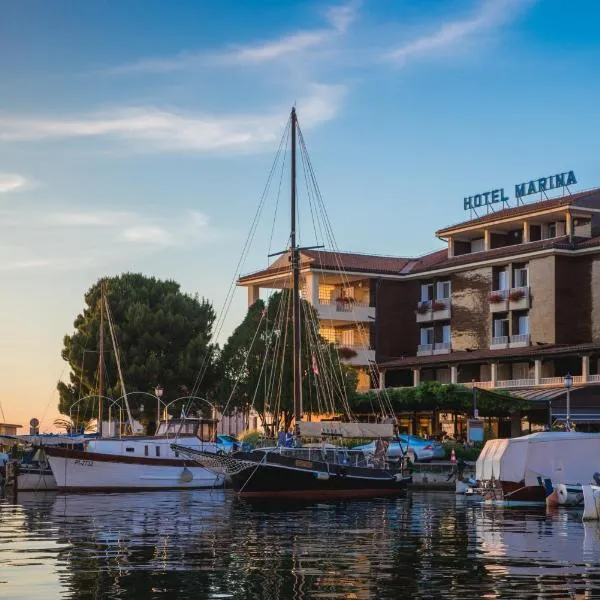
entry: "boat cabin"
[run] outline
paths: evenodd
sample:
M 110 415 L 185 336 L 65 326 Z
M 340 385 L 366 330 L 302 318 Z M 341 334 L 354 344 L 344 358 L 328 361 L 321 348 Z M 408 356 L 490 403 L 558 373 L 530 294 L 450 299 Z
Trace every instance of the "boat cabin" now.
M 194 435 L 204 442 L 211 442 L 215 441 L 218 421 L 216 419 L 198 418 L 191 418 L 186 417 L 182 418 L 175 418 L 161 421 L 157 430 L 154 436 L 161 437 L 179 437 L 189 435 Z

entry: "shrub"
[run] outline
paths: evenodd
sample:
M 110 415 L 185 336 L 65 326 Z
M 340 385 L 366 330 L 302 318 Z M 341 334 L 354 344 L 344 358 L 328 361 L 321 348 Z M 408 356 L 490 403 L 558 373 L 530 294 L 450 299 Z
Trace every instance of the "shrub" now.
M 256 447 L 260 439 L 263 435 L 261 432 L 255 429 L 250 429 L 243 432 L 237 436 L 240 441 L 245 443 L 252 447 Z
M 345 347 L 341 347 L 337 350 L 338 352 L 339 358 L 348 360 L 357 356 L 357 352 L 351 348 Z
M 452 448 L 454 448 L 456 457 L 457 460 L 461 459 L 465 461 L 476 461 L 482 449 L 481 444 L 465 447 L 463 444 L 455 442 L 444 442 L 444 447 L 446 455 L 446 459 L 450 461 Z
M 521 299 L 525 296 L 525 292 L 522 290 L 518 289 L 510 292 L 509 298 L 513 301 L 517 301 Z

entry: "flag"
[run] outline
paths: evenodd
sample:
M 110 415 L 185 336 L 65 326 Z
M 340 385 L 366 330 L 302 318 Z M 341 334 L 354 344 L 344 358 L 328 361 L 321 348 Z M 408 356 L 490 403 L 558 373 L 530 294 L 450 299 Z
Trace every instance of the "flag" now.
M 312 370 L 314 374 L 318 376 L 319 375 L 319 371 L 317 363 L 315 354 L 313 352 L 312 357 Z

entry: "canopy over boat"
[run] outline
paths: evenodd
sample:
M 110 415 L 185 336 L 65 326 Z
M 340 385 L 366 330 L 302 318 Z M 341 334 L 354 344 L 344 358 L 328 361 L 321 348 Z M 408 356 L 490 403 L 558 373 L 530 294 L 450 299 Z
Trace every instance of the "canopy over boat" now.
M 77 434 L 73 435 L 63 434 L 40 434 L 36 435 L 4 435 L 0 436 L 0 442 L 7 445 L 20 444 L 39 446 L 52 446 L 65 445 L 80 444 L 95 438 L 96 434 L 91 435 Z
M 303 437 L 331 437 L 354 438 L 394 438 L 394 425 L 385 423 L 371 423 L 330 421 L 310 422 L 298 421 L 299 434 Z
M 525 485 L 536 485 L 539 478 L 550 479 L 555 483 L 584 484 L 592 482 L 594 473 L 600 471 L 600 434 L 573 432 L 541 432 L 517 438 L 492 440 L 487 442 L 476 463 L 476 478 L 480 481 L 488 481 L 492 479 L 501 481 L 518 482 L 524 481 Z

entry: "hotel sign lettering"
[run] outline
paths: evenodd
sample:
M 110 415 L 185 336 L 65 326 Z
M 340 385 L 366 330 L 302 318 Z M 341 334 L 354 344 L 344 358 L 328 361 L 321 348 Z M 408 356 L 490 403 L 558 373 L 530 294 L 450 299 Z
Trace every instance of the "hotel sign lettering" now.
M 578 184 L 573 170 L 562 173 L 548 176 L 515 185 L 515 198 L 518 200 L 525 196 L 539 192 L 542 193 L 553 189 Z M 508 203 L 509 197 L 504 194 L 504 188 L 500 188 L 464 198 L 464 210 L 470 210 L 499 203 Z

